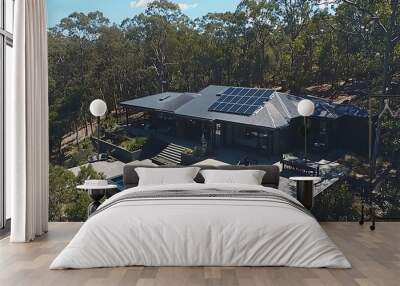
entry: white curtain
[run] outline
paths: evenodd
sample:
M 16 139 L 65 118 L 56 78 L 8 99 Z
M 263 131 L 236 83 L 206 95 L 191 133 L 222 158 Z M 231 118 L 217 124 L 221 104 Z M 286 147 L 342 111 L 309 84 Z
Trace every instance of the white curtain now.
M 6 100 L 7 109 L 6 114 L 6 185 L 11 191 L 11 233 L 10 242 L 26 242 L 30 241 L 46 232 L 48 228 L 48 169 L 49 165 L 48 142 L 48 74 L 46 17 L 44 0 L 16 0 L 15 5 L 14 56 L 14 65 L 13 79 L 14 95 Z

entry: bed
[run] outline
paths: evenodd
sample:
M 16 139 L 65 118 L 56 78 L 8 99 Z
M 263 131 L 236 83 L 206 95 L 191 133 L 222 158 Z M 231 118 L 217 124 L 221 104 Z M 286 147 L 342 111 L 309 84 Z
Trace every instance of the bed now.
M 200 172 L 195 178 L 195 182 L 182 184 L 163 184 L 147 186 L 138 186 L 139 178 L 137 172 L 139 166 L 127 165 L 124 170 L 124 181 L 127 189 L 106 200 L 92 216 L 86 221 L 73 239 L 51 264 L 50 269 L 89 268 L 99 267 L 142 266 L 270 266 L 350 268 L 350 263 L 327 235 L 312 215 L 294 198 L 278 190 L 279 178 L 279 169 L 274 166 L 253 166 L 249 167 L 227 166 L 216 167 L 208 166 L 199 166 L 201 170 L 217 169 L 230 170 L 242 170 L 255 169 L 265 171 L 260 185 L 253 185 L 230 183 L 205 183 Z

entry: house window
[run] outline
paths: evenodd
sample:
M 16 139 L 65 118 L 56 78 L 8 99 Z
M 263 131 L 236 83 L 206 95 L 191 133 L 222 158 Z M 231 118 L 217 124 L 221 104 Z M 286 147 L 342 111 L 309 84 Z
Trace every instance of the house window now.
M 11 91 L 11 78 L 13 62 L 12 52 L 13 42 L 14 0 L 0 0 L 0 61 L 1 65 L 0 72 L 0 228 L 4 228 L 6 220 L 10 218 L 10 194 L 6 192 L 4 185 L 5 176 L 4 175 L 5 168 L 4 167 L 4 153 L 5 155 L 4 144 L 5 137 L 4 134 L 5 124 L 4 119 L 6 98 L 10 97 Z

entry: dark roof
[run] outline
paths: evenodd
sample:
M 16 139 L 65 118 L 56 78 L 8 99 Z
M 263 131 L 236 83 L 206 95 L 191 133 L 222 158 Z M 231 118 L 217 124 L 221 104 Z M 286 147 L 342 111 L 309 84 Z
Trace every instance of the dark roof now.
M 209 111 L 209 107 L 219 99 L 218 95 L 230 87 L 211 85 L 196 94 L 192 93 L 163 93 L 123 102 L 121 104 L 127 106 L 171 112 L 177 115 L 206 120 L 229 122 L 248 125 L 263 127 L 274 129 L 288 126 L 291 120 L 300 116 L 297 111 L 297 104 L 305 97 L 301 97 L 278 92 L 274 92 L 270 98 L 263 107 L 250 116 L 235 114 Z M 352 105 L 344 104 L 335 104 L 325 100 L 309 96 L 307 98 L 311 100 L 315 103 L 316 109 L 313 116 L 318 117 L 337 119 L 343 116 L 347 116 L 364 117 L 368 116 L 367 111 Z
M 360 108 L 354 105 L 348 104 L 337 104 L 326 100 L 311 96 L 307 96 L 307 98 L 313 101 L 315 105 L 315 109 L 314 116 L 316 116 L 336 119 L 345 116 L 368 117 L 368 112 L 366 109 Z
M 178 108 L 183 105 L 187 103 L 197 96 L 199 94 L 189 93 L 166 92 L 162 93 L 153 95 L 139 98 L 122 102 L 121 101 L 121 105 L 128 106 L 135 106 L 143 108 L 161 111 L 174 112 Z

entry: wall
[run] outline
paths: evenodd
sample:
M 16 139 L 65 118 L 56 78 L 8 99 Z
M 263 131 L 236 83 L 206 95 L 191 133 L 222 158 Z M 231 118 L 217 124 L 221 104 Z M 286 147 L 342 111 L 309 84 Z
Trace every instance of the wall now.
M 338 147 L 354 152 L 361 155 L 368 155 L 368 141 L 369 143 L 368 134 L 368 118 L 352 118 L 345 116 L 336 121 L 336 127 L 335 125 L 336 134 L 335 132 Z
M 132 152 L 113 144 L 103 140 L 92 137 L 92 141 L 97 147 L 97 142 L 100 142 L 100 152 L 103 153 L 107 153 L 114 157 L 120 161 L 126 163 L 140 159 L 143 150 L 139 150 Z

